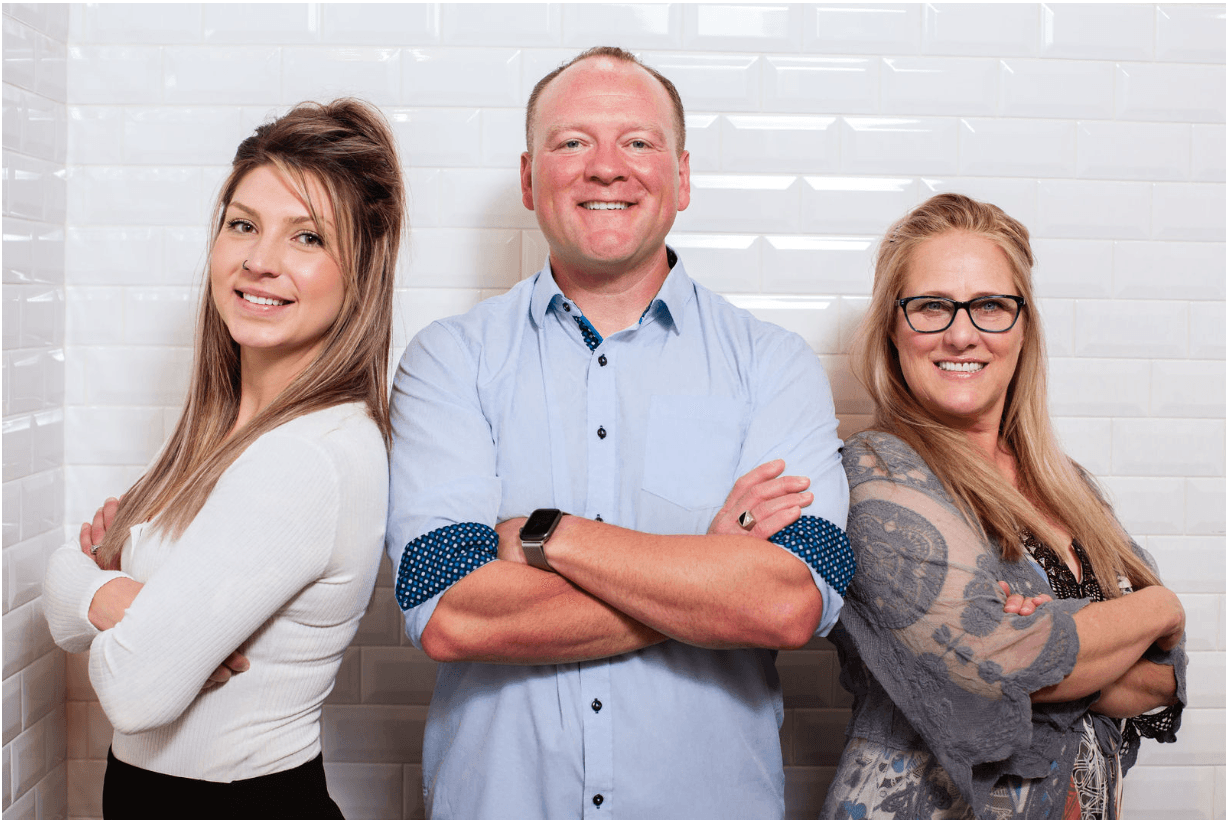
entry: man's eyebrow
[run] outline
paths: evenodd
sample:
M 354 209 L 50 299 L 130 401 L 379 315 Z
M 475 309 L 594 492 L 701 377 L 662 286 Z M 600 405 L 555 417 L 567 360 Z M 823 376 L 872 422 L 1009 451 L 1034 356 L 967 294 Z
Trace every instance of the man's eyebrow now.
M 667 132 L 663 127 L 654 123 L 643 123 L 623 128 L 621 133 L 625 134 L 631 132 L 646 132 L 659 139 L 664 140 Z M 586 133 L 591 129 L 583 125 L 577 124 L 561 124 L 548 129 L 545 133 L 544 139 L 548 142 L 554 139 L 561 133 L 569 131 L 574 131 Z

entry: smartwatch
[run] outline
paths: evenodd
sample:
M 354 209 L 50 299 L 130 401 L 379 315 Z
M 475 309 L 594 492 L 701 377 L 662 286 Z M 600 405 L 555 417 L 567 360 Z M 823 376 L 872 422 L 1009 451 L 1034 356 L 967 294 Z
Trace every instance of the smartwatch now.
M 522 549 L 529 565 L 545 571 L 555 572 L 544 555 L 544 546 L 555 530 L 564 513 L 557 509 L 545 508 L 535 510 L 528 518 L 525 524 L 520 530 L 520 538 Z

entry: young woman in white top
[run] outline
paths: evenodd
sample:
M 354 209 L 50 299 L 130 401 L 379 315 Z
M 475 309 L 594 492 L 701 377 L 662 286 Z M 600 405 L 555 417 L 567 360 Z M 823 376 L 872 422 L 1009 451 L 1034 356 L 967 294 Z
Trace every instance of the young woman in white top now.
M 344 98 L 325 105 L 302 104 L 242 142 L 220 193 L 209 256 L 208 282 L 197 324 L 192 383 L 178 426 L 156 461 L 123 498 L 81 531 L 80 544 L 58 549 L 49 563 L 44 602 L 53 637 L 68 651 L 90 650 L 90 679 L 115 732 L 104 785 L 103 808 L 107 820 L 141 817 L 311 818 L 342 817 L 326 790 L 320 743 L 320 709 L 371 595 L 382 550 L 387 494 L 387 447 L 390 429 L 386 382 L 396 259 L 402 233 L 404 192 L 394 138 L 376 108 Z

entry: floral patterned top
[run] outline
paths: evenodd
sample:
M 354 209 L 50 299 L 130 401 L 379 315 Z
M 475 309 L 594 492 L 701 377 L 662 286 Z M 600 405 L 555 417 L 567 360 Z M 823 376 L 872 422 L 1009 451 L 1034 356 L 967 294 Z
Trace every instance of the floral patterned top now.
M 1090 726 L 1097 744 L 1120 756 L 1123 771 L 1133 763 L 1117 721 L 1087 711 L 1098 695 L 1063 703 L 1031 704 L 1030 693 L 1061 681 L 1074 667 L 1079 645 L 1072 615 L 1091 601 L 1085 597 L 1061 598 L 1031 560 L 1003 561 L 998 544 L 988 542 L 965 519 L 927 465 L 901 440 L 883 432 L 866 432 L 847 441 L 843 456 L 851 493 L 848 534 L 859 564 L 832 639 L 842 658 L 841 682 L 855 697 L 847 735 L 848 742 L 820 816 L 824 819 L 1035 820 L 1064 817 L 1076 761 Z M 1027 617 L 1003 613 L 999 579 L 1023 595 L 1053 594 L 1055 599 Z M 1152 650 L 1146 658 L 1175 667 L 1178 703 L 1185 703 L 1185 655 L 1180 646 L 1167 654 Z M 1179 709 L 1157 740 L 1172 741 L 1179 725 Z

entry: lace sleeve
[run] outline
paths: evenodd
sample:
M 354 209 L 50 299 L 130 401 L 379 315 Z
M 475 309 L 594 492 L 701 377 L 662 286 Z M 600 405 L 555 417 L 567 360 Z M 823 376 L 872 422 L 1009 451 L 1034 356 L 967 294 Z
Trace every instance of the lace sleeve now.
M 1142 658 L 1153 663 L 1172 666 L 1177 684 L 1176 703 L 1162 709 L 1124 720 L 1120 758 L 1123 772 L 1129 771 L 1136 761 L 1142 738 L 1149 738 L 1161 743 L 1175 743 L 1187 697 L 1186 692 L 1186 667 L 1188 658 L 1185 652 L 1185 641 L 1184 636 L 1180 643 L 1170 651 L 1161 651 L 1153 645 Z M 1153 557 L 1135 542 L 1131 541 L 1132 548 L 1151 568 L 1158 575 L 1158 567 Z
M 841 619 L 867 667 L 966 796 L 973 797 L 972 766 L 1013 758 L 1015 774 L 1044 777 L 1053 759 L 1035 748 L 1030 693 L 1063 679 L 1073 668 L 1079 648 L 1072 614 L 1087 602 L 1078 600 L 1054 601 L 1027 618 L 1003 613 L 1004 595 L 996 582 L 1006 580 L 1014 591 L 1030 595 L 1050 591 L 1039 574 L 1025 562 L 1002 562 L 997 551 L 957 511 L 937 479 L 906 444 L 886 434 L 867 434 L 850 441 L 843 454 L 852 492 L 848 533 L 858 564 Z M 1071 709 L 1069 715 L 1046 715 L 1046 721 L 1074 720 L 1081 709 Z

